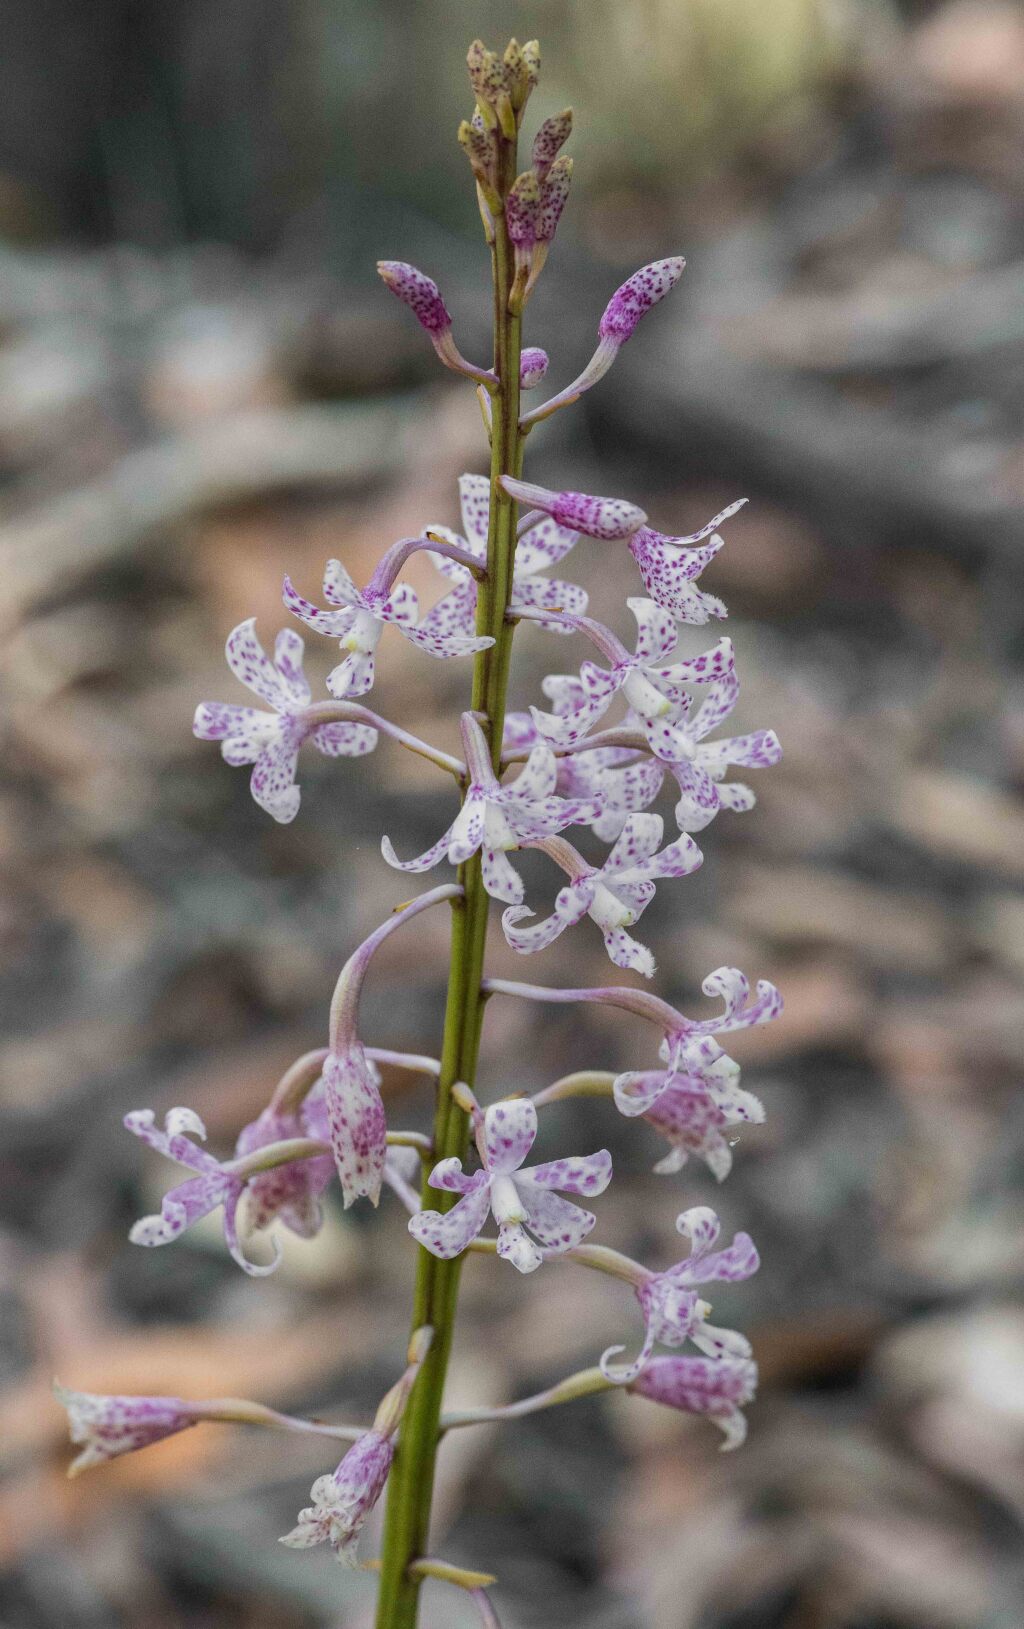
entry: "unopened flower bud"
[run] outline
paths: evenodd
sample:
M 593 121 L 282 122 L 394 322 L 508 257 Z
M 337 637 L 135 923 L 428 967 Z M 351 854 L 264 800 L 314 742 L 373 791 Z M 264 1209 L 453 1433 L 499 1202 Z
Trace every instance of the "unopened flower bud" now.
M 560 525 L 600 539 L 621 539 L 629 536 L 645 523 L 647 517 L 641 509 L 623 500 L 593 496 L 576 492 L 556 492 L 503 475 L 502 486 L 518 502 L 548 514 Z
M 530 347 L 522 350 L 520 362 L 520 384 L 523 391 L 535 388 L 543 379 L 547 371 L 549 363 L 548 355 L 542 348 Z
M 565 109 L 562 113 L 548 118 L 541 125 L 534 138 L 531 156 L 533 168 L 541 180 L 546 177 L 561 149 L 571 133 L 573 118 L 572 109 Z
M 505 212 L 509 238 L 517 250 L 530 248 L 536 240 L 538 216 L 541 204 L 541 186 L 533 169 L 522 172 L 517 178 L 506 197 Z
M 686 261 L 677 256 L 650 263 L 637 271 L 616 291 L 605 310 L 599 326 L 599 338 L 620 345 L 630 338 L 642 317 L 670 291 L 681 277 Z
M 727 1357 L 713 1360 L 701 1357 L 672 1355 L 650 1357 L 639 1376 L 626 1387 L 631 1392 L 670 1407 L 710 1417 L 725 1433 L 724 1450 L 738 1448 L 745 1439 L 747 1427 L 741 1408 L 752 1400 L 756 1391 L 758 1372 L 756 1363 L 751 1358 Z
M 535 39 L 525 42 L 522 48 L 522 61 L 527 98 L 539 82 L 540 76 L 541 60 L 539 42 Z
M 382 260 L 377 265 L 378 272 L 384 282 L 401 301 L 408 306 L 422 326 L 432 337 L 450 328 L 452 320 L 436 283 L 417 268 L 408 263 Z
M 481 123 L 462 120 L 458 130 L 458 139 L 468 158 L 476 178 L 484 185 L 492 186 L 491 173 L 494 154 L 493 141 Z
M 536 235 L 538 241 L 549 244 L 553 239 L 569 193 L 573 168 L 573 158 L 563 155 L 555 160 L 541 187 L 539 209 L 537 214 Z

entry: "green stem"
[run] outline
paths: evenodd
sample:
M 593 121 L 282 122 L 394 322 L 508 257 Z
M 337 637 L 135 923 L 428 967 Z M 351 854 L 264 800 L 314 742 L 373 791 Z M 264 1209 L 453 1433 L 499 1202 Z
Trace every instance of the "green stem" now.
M 442 1261 L 419 1248 L 412 1327 L 428 1324 L 434 1329 L 433 1344 L 410 1395 L 390 1476 L 381 1566 L 377 1629 L 415 1629 L 421 1575 L 410 1570 L 412 1561 L 429 1554 L 429 1527 L 443 1390 L 451 1349 L 462 1260 Z M 500 387 L 492 399 L 491 493 L 486 580 L 478 587 L 477 632 L 493 637 L 495 644 L 475 657 L 472 706 L 480 715 L 496 769 L 500 762 L 513 627 L 505 620 L 511 597 L 516 541 L 516 507 L 499 483 L 503 474 L 519 475 L 522 461 L 519 392 L 521 319 L 507 311 L 513 275 L 513 255 L 503 215 L 496 216 L 493 252 L 494 304 L 494 367 Z M 459 869 L 464 896 L 453 902 L 453 921 L 444 1034 L 433 1134 L 435 1158 L 466 1157 L 469 1140 L 469 1117 L 449 1096 L 455 1082 L 474 1083 L 485 999 L 481 991 L 489 902 L 483 887 L 479 855 Z M 501 195 L 506 194 L 517 173 L 516 142 L 501 140 Z M 424 1184 L 424 1202 L 443 1210 L 456 1201 L 454 1194 L 436 1194 Z

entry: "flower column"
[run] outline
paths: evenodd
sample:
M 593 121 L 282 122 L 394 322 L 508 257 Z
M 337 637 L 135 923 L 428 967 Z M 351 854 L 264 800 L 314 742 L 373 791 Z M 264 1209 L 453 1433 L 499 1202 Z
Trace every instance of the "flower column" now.
M 486 575 L 478 591 L 476 632 L 495 641 L 475 658 L 473 700 L 497 770 L 500 759 L 513 628 L 505 618 L 511 599 L 516 543 L 516 506 L 502 484 L 502 476 L 519 477 L 522 460 L 520 411 L 521 291 L 515 283 L 515 259 L 503 205 L 517 177 L 517 122 L 536 77 L 536 58 L 529 44 L 517 60 L 482 64 L 470 52 L 470 71 L 493 158 L 489 185 L 480 202 L 491 243 L 494 299 L 494 371 L 498 384 L 489 397 L 491 432 L 491 486 Z M 443 1388 L 450 1351 L 462 1257 L 442 1261 L 420 1248 L 412 1326 L 431 1325 L 435 1339 L 411 1394 L 389 1483 L 377 1623 L 379 1629 L 414 1629 L 421 1578 L 408 1571 L 413 1560 L 429 1554 L 428 1535 Z M 450 1096 L 455 1082 L 474 1083 L 484 1003 L 481 991 L 489 901 L 482 882 L 479 853 L 459 869 L 465 897 L 453 903 L 453 925 L 443 1046 L 433 1134 L 437 1158 L 466 1157 L 469 1140 L 469 1118 Z M 448 1209 L 457 1195 L 441 1194 L 440 1209 Z M 434 1197 L 424 1186 L 425 1204 Z

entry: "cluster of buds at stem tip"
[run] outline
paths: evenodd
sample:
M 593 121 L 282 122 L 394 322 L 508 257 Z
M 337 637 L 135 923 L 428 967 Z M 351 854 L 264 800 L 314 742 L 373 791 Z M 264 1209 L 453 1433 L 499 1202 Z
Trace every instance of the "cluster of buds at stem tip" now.
M 513 38 L 501 56 L 485 47 L 481 39 L 474 40 L 467 54 L 467 65 L 471 86 L 476 98 L 476 112 L 483 130 L 498 133 L 508 141 L 515 141 L 523 110 L 540 76 L 540 50 L 536 39 L 521 45 Z

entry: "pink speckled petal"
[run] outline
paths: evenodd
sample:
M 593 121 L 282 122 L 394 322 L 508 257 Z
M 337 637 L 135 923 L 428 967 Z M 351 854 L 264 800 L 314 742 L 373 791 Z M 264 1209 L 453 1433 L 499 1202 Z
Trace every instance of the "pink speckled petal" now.
M 255 802 L 279 823 L 288 824 L 296 817 L 300 804 L 300 791 L 295 782 L 298 757 L 298 747 L 289 736 L 265 747 L 256 759 L 250 781 L 250 789 Z
M 387 863 L 397 869 L 407 873 L 419 873 L 430 869 L 448 856 L 451 833 L 450 827 L 437 842 L 416 858 L 404 862 L 399 859 L 388 836 L 384 836 L 381 841 L 381 851 Z
M 549 798 L 554 793 L 557 780 L 557 763 L 551 748 L 541 741 L 534 746 L 526 762 L 515 779 L 502 789 L 516 800 L 531 804 L 536 800 Z
M 365 604 L 364 596 L 340 561 L 332 558 L 326 564 L 323 581 L 324 596 L 330 604 L 336 607 L 364 608 Z
M 518 542 L 516 553 L 516 569 L 530 574 L 557 563 L 567 555 L 579 540 L 580 534 L 574 530 L 560 526 L 549 515 L 529 528 Z
M 436 640 L 446 644 L 453 636 L 472 637 L 474 632 L 477 597 L 477 585 L 467 572 L 465 581 L 436 603 L 419 624 L 421 631 Z
M 233 629 L 226 642 L 226 657 L 230 669 L 239 680 L 276 710 L 287 710 L 290 704 L 288 689 L 255 633 L 255 618 L 249 618 Z
M 343 1052 L 329 1054 L 323 1069 L 323 1090 L 331 1142 L 340 1181 L 345 1209 L 360 1197 L 368 1197 L 374 1205 L 378 1204 L 386 1153 L 386 1121 L 379 1088 L 361 1046 L 354 1043 Z
M 600 1150 L 589 1156 L 576 1156 L 559 1159 L 528 1168 L 520 1175 L 538 1187 L 574 1193 L 584 1197 L 594 1197 L 604 1192 L 612 1178 L 612 1160 L 608 1150 Z
M 520 954 L 531 954 L 550 946 L 570 924 L 567 918 L 556 913 L 527 927 L 517 926 L 521 921 L 535 914 L 526 906 L 511 906 L 503 912 L 502 925 L 507 943 Z
M 488 533 L 491 483 L 488 477 L 475 474 L 465 474 L 459 477 L 459 486 L 461 513 L 464 534 L 471 551 L 482 559 L 486 558 L 486 549 Z
M 382 620 L 398 626 L 402 632 L 416 625 L 419 613 L 418 598 L 414 590 L 407 585 L 399 583 L 394 585 L 390 594 L 376 609 L 376 613 Z
M 684 258 L 677 256 L 653 262 L 641 268 L 616 290 L 603 313 L 599 327 L 599 337 L 621 344 L 630 338 L 642 317 L 672 289 L 681 276 L 685 265 Z
M 533 1145 L 538 1130 L 537 1109 L 529 1097 L 503 1100 L 488 1107 L 484 1116 L 484 1162 L 489 1172 L 496 1175 L 506 1175 L 519 1169 Z
M 316 632 L 332 637 L 343 637 L 351 628 L 357 609 L 349 607 L 327 611 L 320 608 L 298 593 L 288 576 L 284 578 L 283 599 L 285 607 Z
M 533 1272 L 541 1265 L 543 1258 L 539 1250 L 527 1234 L 520 1223 L 504 1222 L 499 1225 L 499 1237 L 497 1251 L 499 1257 L 510 1262 L 520 1273 L 527 1274 Z
M 435 658 L 445 659 L 473 654 L 494 644 L 493 638 L 484 636 L 479 637 L 460 634 L 441 635 L 425 623 L 418 626 L 401 626 L 400 630 L 406 639 Z
M 485 845 L 481 850 L 482 876 L 485 890 L 489 896 L 507 904 L 519 905 L 524 895 L 524 884 L 503 850 L 490 848 Z
M 635 939 L 622 927 L 602 929 L 606 950 L 612 962 L 621 968 L 634 971 L 649 979 L 653 977 L 656 970 L 656 965 L 652 952 Z
M 629 597 L 626 602 L 637 623 L 636 657 L 644 664 L 659 661 L 670 653 L 678 642 L 678 631 L 675 619 L 670 613 L 664 610 L 652 599 L 640 597 Z
M 629 815 L 624 824 L 622 833 L 607 857 L 603 870 L 607 873 L 629 869 L 647 860 L 656 853 L 663 836 L 664 825 L 660 816 L 648 813 L 634 813 Z
M 297 631 L 291 628 L 285 628 L 278 633 L 275 643 L 274 661 L 280 680 L 282 695 L 287 697 L 287 711 L 297 711 L 310 704 L 311 690 L 303 671 L 304 641 Z
M 485 1172 L 478 1172 L 474 1180 L 477 1185 L 445 1213 L 434 1211 L 422 1211 L 409 1219 L 409 1231 L 418 1242 L 432 1254 L 442 1259 L 452 1259 L 461 1254 L 482 1229 L 487 1219 L 490 1206 L 490 1184 Z
M 524 1206 L 527 1226 L 545 1248 L 560 1254 L 582 1243 L 593 1230 L 597 1219 L 592 1213 L 548 1190 L 533 1184 L 525 1175 L 517 1180 L 517 1190 Z
M 462 1194 L 476 1191 L 481 1185 L 481 1172 L 468 1174 L 463 1170 L 461 1158 L 451 1157 L 437 1163 L 430 1174 L 429 1185 L 435 1189 L 455 1192 Z

